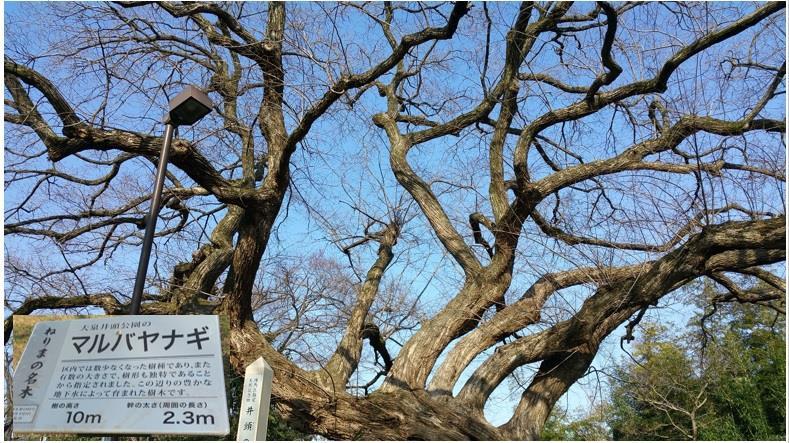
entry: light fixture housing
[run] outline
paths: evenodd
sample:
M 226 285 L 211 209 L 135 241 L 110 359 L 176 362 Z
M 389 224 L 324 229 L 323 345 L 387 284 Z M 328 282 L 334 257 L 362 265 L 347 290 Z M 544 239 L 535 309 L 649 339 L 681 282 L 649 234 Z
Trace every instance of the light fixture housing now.
M 189 125 L 193 124 L 212 111 L 213 104 L 208 96 L 198 88 L 189 84 L 185 89 L 169 102 L 169 112 L 165 117 L 165 123 L 170 123 L 176 126 Z

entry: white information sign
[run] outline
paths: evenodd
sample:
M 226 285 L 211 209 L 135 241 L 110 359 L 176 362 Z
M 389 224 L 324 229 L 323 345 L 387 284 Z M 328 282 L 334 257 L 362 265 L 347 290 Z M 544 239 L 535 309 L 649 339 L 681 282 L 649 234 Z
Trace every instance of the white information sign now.
M 119 316 L 61 321 L 43 321 L 36 324 L 14 374 L 13 392 L 14 406 L 14 433 L 57 433 L 228 435 L 229 428 L 218 317 L 208 315 L 163 316 Z
M 237 435 L 237 441 L 265 441 L 266 439 L 268 417 L 273 376 L 273 371 L 262 357 L 246 367 Z

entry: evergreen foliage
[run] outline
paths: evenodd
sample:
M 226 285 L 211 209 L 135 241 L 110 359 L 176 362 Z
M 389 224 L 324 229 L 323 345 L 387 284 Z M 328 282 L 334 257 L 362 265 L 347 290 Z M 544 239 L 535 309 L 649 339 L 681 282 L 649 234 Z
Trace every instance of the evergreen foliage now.
M 725 305 L 720 304 L 706 314 L 694 316 L 685 329 L 673 329 L 654 323 L 642 322 L 639 338 L 631 350 L 632 358 L 623 359 L 613 370 L 610 377 L 610 400 L 579 416 L 573 416 L 560 409 L 555 409 L 545 424 L 541 440 L 786 440 L 786 352 L 784 316 L 758 305 L 733 303 Z M 707 300 L 715 297 L 710 286 L 701 291 Z
M 785 440 L 785 325 L 783 317 L 776 318 L 775 313 L 752 305 L 732 305 L 721 309 L 720 313 L 706 320 L 704 329 L 699 328 L 701 317 L 692 322 L 702 332 L 686 337 L 677 336 L 656 325 L 646 325 L 643 337 L 635 348 L 634 361 L 624 361 L 616 370 L 611 380 L 612 390 L 610 425 L 613 439 L 620 440 Z

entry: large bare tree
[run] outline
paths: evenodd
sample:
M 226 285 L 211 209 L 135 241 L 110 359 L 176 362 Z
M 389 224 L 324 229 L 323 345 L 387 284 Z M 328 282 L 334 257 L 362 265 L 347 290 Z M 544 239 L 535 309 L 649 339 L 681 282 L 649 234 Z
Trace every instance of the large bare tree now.
M 142 306 L 142 314 L 218 313 L 229 318 L 232 370 L 243 375 L 244 367 L 262 355 L 275 370 L 273 397 L 277 411 L 289 424 L 306 432 L 342 439 L 535 439 L 556 402 L 586 372 L 605 339 L 622 325 L 629 341 L 645 311 L 688 283 L 709 277 L 725 294 L 712 302 L 756 303 L 784 313 L 784 276 L 773 265 L 785 261 L 784 4 L 624 3 L 298 3 L 118 2 L 15 6 L 5 17 L 5 192 L 6 342 L 11 334 L 10 314 L 89 308 L 124 315 L 150 190 L 149 179 L 162 143 L 160 120 L 168 97 L 190 82 L 202 86 L 216 102 L 215 114 L 180 134 L 174 145 L 157 234 L 154 269 Z M 518 369 L 532 367 L 510 421 L 494 427 L 482 413 L 494 390 Z

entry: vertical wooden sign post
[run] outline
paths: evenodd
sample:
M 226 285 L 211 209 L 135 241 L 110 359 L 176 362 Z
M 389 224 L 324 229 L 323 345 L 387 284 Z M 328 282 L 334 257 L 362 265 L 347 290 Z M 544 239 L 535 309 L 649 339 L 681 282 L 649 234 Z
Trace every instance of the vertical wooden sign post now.
M 267 423 L 269 410 L 273 376 L 273 371 L 262 357 L 246 367 L 245 376 L 237 433 L 237 441 L 266 441 Z

